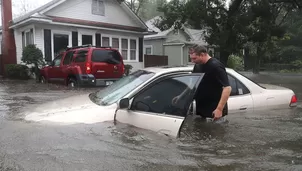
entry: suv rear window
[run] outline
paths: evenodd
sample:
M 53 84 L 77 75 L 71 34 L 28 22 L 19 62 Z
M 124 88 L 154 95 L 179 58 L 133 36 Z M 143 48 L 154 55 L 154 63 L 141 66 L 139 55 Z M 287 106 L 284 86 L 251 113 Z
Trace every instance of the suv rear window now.
M 90 59 L 94 62 L 105 62 L 111 64 L 119 64 L 121 62 L 121 58 L 119 52 L 114 50 L 97 49 L 94 49 L 92 53 L 92 58 Z

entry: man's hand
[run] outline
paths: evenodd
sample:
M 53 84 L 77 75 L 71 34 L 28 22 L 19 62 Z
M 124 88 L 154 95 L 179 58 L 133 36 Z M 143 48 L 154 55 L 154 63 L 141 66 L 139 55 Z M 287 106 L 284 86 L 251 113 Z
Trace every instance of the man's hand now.
M 215 109 L 213 112 L 214 118 L 212 119 L 217 120 L 222 117 L 222 110 L 218 109 Z

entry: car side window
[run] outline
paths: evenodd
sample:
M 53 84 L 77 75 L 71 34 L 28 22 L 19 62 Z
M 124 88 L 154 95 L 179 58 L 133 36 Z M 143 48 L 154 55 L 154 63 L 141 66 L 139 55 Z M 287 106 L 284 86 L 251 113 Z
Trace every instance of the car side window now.
M 71 51 L 67 52 L 63 61 L 63 65 L 67 65 L 70 64 L 73 58 L 74 51 Z
M 161 81 L 148 87 L 136 96 L 134 98 L 132 103 L 131 110 L 148 112 L 178 116 L 182 116 L 186 113 L 191 102 L 191 101 L 187 100 L 191 97 L 193 91 L 192 91 L 198 80 L 199 80 L 200 76 L 192 75 L 187 75 L 183 76 L 177 76 L 168 78 Z M 187 89 L 189 87 L 187 94 L 175 104 L 172 103 L 173 98 L 179 95 Z
M 241 82 L 234 77 L 228 74 L 228 77 L 230 85 L 232 88 L 232 90 L 230 96 L 234 96 L 247 94 L 250 93 L 247 87 L 241 83 Z
M 53 66 L 60 66 L 62 57 L 61 53 L 60 55 L 56 57 L 53 61 Z
M 86 60 L 87 55 L 88 51 L 89 50 L 79 50 L 76 54 L 74 58 L 74 62 L 78 63 L 83 62 L 87 61 Z

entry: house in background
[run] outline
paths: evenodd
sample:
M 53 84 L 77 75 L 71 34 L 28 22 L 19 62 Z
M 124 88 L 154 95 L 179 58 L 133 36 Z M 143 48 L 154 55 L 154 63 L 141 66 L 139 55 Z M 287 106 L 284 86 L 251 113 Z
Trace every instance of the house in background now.
M 118 0 L 54 0 L 28 13 L 21 17 L 12 20 L 11 0 L 2 0 L 2 12 L 3 16 L 1 33 L 2 41 L 2 64 L 15 63 L 21 63 L 22 52 L 23 48 L 29 44 L 36 44 L 38 48 L 42 50 L 44 56 L 46 61 L 52 61 L 59 51 L 67 47 L 88 44 L 106 46 L 110 46 L 119 50 L 123 57 L 125 64 L 129 64 L 133 66 L 133 70 L 143 68 L 143 39 L 144 35 L 149 34 L 147 25 L 124 3 Z M 15 57 L 12 55 L 13 51 L 15 51 Z
M 172 28 L 162 31 L 154 25 L 159 19 L 161 18 L 157 16 L 147 21 L 146 24 L 152 31 L 157 32 L 157 34 L 149 35 L 144 36 L 144 55 L 168 56 L 168 65 L 185 65 L 190 64 L 189 53 L 189 47 L 196 43 L 203 45 L 207 47 L 210 54 L 214 55 L 214 47 L 210 46 L 206 43 L 204 34 L 204 30 L 198 30 L 186 28 L 179 30 Z

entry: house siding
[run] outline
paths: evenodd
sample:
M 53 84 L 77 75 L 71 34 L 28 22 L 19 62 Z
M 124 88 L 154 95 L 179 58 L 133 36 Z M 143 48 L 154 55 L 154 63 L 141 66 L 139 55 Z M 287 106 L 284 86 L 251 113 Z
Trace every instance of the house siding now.
M 166 45 L 165 47 L 164 45 L 165 51 L 165 55 L 169 56 L 168 57 L 168 65 L 172 66 L 175 65 L 179 65 L 183 62 L 180 61 L 182 60 L 181 57 L 181 45 Z
M 22 49 L 23 51 L 22 46 L 22 32 L 17 30 L 14 30 L 14 34 L 16 47 L 16 54 L 17 60 L 17 64 L 20 64 L 21 63 L 22 53 Z
M 144 46 L 149 45 L 153 46 L 152 47 L 153 55 L 165 55 L 164 50 L 164 49 L 163 45 L 165 41 L 163 40 L 165 39 L 157 39 L 153 40 L 144 40 Z
M 53 16 L 70 18 L 77 19 L 101 22 L 114 24 L 132 26 L 137 27 L 142 27 L 142 25 L 136 21 L 132 19 L 133 17 L 124 10 L 119 3 L 114 0 L 104 0 L 105 8 L 105 14 L 104 16 L 92 14 L 92 0 L 73 0 L 71 1 L 67 1 L 53 9 L 47 12 L 46 11 L 46 15 Z
M 43 55 L 44 56 L 45 56 L 44 49 L 44 36 L 43 32 L 44 33 L 42 28 L 38 27 L 35 27 L 35 43 L 37 47 L 38 48 L 42 51 Z

